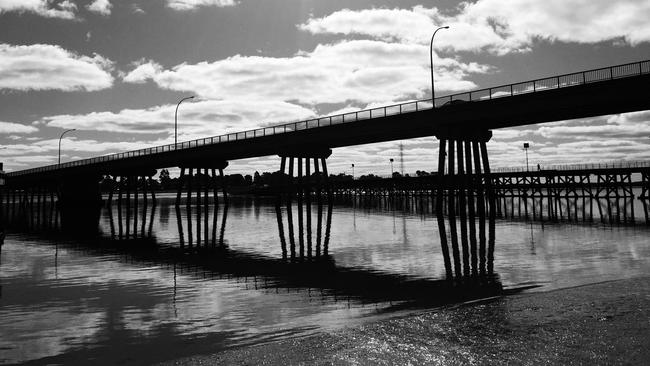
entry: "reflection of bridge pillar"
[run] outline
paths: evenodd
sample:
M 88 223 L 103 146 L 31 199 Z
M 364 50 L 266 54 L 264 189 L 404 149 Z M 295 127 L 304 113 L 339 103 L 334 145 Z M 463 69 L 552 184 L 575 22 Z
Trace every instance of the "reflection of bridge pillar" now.
M 298 253 L 299 258 L 327 255 L 331 220 L 332 200 L 328 180 L 326 159 L 331 155 L 331 150 L 327 148 L 311 148 L 299 148 L 283 151 L 280 155 L 281 161 L 279 175 L 281 179 L 278 183 L 278 200 L 276 206 L 279 233 L 283 252 L 283 257 L 286 258 L 287 254 L 283 220 L 281 212 L 282 204 L 282 197 L 286 197 L 286 209 L 290 250 L 290 254 L 293 259 L 296 255 L 295 244 L 299 244 Z M 323 223 L 323 192 L 328 198 L 328 208 L 325 231 L 325 238 L 322 237 L 323 231 L 322 227 Z M 294 237 L 293 200 L 294 195 L 296 199 L 298 230 L 298 239 Z M 316 203 L 316 238 L 314 247 L 312 211 L 313 203 Z M 298 173 L 294 178 L 294 172 Z M 288 169 L 288 174 L 284 172 Z
M 36 182 L 21 182 L 17 184 L 10 184 L 4 187 L 0 186 L 3 191 L 0 200 L 0 225 L 5 225 L 14 227 L 21 227 L 29 229 L 52 229 L 56 227 L 58 215 L 56 193 L 58 197 L 58 181 L 47 177 Z
M 147 214 L 149 206 L 149 195 L 151 195 L 152 207 L 156 207 L 155 196 L 151 177 L 156 174 L 156 170 L 152 169 L 147 170 L 139 169 L 137 170 L 122 170 L 112 171 L 114 179 L 108 179 L 110 185 L 107 205 L 111 220 L 113 220 L 113 200 L 115 196 L 115 191 L 117 188 L 117 214 L 118 228 L 116 238 L 123 239 L 144 237 L 146 233 Z M 142 207 L 140 210 L 139 203 L 140 199 L 142 200 Z M 152 216 L 154 212 L 152 208 Z
M 183 248 L 186 243 L 190 246 L 201 246 L 202 242 L 206 247 L 210 241 L 213 248 L 219 242 L 220 246 L 224 244 L 223 236 L 224 236 L 228 205 L 228 198 L 225 178 L 223 171 L 228 165 L 227 161 L 209 159 L 211 160 L 193 160 L 182 164 L 177 190 L 177 194 L 175 203 L 180 236 L 180 243 Z M 187 240 L 185 241 L 180 213 L 181 196 L 185 188 L 187 192 L 186 204 L 187 232 Z M 224 207 L 219 238 L 217 238 L 219 203 L 218 194 L 221 187 Z M 213 207 L 213 213 L 209 210 L 211 203 Z M 212 202 L 208 199 L 212 192 Z M 217 178 L 217 168 L 220 172 Z M 212 220 L 210 225 L 210 217 L 212 213 Z M 195 194 L 196 199 L 192 200 Z
M 436 198 L 436 213 L 446 274 L 448 278 L 466 276 L 486 272 L 486 258 L 489 275 L 493 272 L 494 232 L 496 205 L 492 184 L 486 143 L 492 136 L 491 131 L 482 131 L 472 134 L 462 131 L 450 130 L 437 135 L 440 140 L 438 174 L 438 184 Z M 453 258 L 453 271 L 448 241 L 447 230 L 444 218 L 444 201 L 446 195 L 449 231 L 449 238 L 451 242 L 451 254 Z M 488 236 L 486 240 L 486 218 L 489 224 Z M 459 249 L 458 228 L 460 223 L 460 247 Z M 476 238 L 478 220 L 478 243 Z M 457 208 L 460 222 L 457 222 Z M 445 172 L 445 161 L 447 161 L 447 169 Z M 458 196 L 458 205 L 455 201 Z

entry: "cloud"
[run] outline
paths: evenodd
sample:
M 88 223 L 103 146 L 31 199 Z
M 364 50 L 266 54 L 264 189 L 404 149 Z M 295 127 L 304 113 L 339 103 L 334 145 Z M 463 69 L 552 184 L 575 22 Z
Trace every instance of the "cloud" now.
M 184 11 L 193 10 L 199 7 L 215 6 L 219 7 L 234 6 L 237 2 L 233 0 L 167 0 L 167 6 L 172 9 L 180 11 Z
M 73 91 L 79 90 L 94 91 L 112 87 L 113 78 L 110 72 L 112 68 L 112 62 L 100 55 L 95 54 L 91 57 L 87 56 L 81 56 L 55 45 L 40 44 L 26 45 L 18 45 L 0 44 L 0 89 L 9 89 L 25 91 L 30 90 L 50 90 Z
M 551 139 L 575 139 L 584 140 L 635 139 L 650 140 L 650 111 L 637 112 L 598 117 L 571 121 L 560 124 L 554 124 L 542 126 L 537 129 L 537 133 L 543 137 Z
M 152 62 L 141 64 L 122 79 L 127 82 L 142 82 L 147 79 L 151 79 L 162 88 L 181 91 L 189 91 L 209 99 L 258 99 L 280 101 L 295 101 L 312 105 L 322 103 L 346 103 L 353 101 L 361 104 L 379 101 L 392 101 L 428 97 L 430 87 L 428 46 L 392 43 L 368 40 L 355 40 L 317 46 L 312 52 L 300 52 L 291 57 L 280 58 L 238 55 L 213 62 L 202 62 L 195 64 L 181 64 L 166 70 L 160 70 L 159 65 Z M 491 68 L 475 63 L 464 63 L 451 58 L 442 58 L 436 62 L 436 90 L 456 91 L 472 89 L 477 85 L 464 79 L 470 74 L 488 72 Z
M 136 4 L 131 4 L 131 8 L 133 13 L 135 14 L 139 14 L 140 15 L 145 14 L 145 11 L 142 9 Z
M 27 134 L 37 132 L 38 128 L 31 126 L 10 122 L 6 122 L 0 121 L 0 134 Z M 11 136 L 8 137 L 11 138 Z
M 650 24 L 647 20 L 650 13 L 650 2 L 643 0 L 598 1 L 586 0 L 550 0 L 546 1 L 530 0 L 479 0 L 474 2 L 462 2 L 452 13 L 445 13 L 438 9 L 416 6 L 411 9 L 375 9 L 355 10 L 343 9 L 321 18 L 311 18 L 299 28 L 315 34 L 365 35 L 375 39 L 428 45 L 433 31 L 437 26 L 448 25 L 452 28 L 437 36 L 435 42 L 437 47 L 460 51 L 487 51 L 498 54 L 527 51 L 539 40 L 596 44 L 605 41 L 621 41 L 633 46 L 650 40 Z
M 92 12 L 105 16 L 111 15 L 111 11 L 112 5 L 109 0 L 94 0 L 92 3 L 87 6 L 87 9 Z
M 251 129 L 271 124 L 301 120 L 314 117 L 314 112 L 309 109 L 285 102 L 253 101 L 211 101 L 188 102 L 180 106 L 178 114 L 179 140 L 185 140 L 212 136 Z M 60 115 L 45 117 L 37 122 L 37 125 L 45 125 L 64 129 L 75 128 L 79 130 L 147 134 L 163 134 L 173 141 L 174 119 L 176 104 L 171 104 L 144 109 L 125 109 L 116 113 L 110 112 L 95 112 L 78 115 Z
M 75 4 L 68 0 L 55 2 L 51 0 L 0 0 L 0 14 L 4 12 L 17 12 L 22 13 L 27 12 L 36 14 L 40 16 L 51 18 L 74 19 L 77 8 Z
M 161 65 L 155 62 L 151 61 L 147 61 L 143 59 L 134 63 L 135 69 L 134 69 L 123 77 L 123 81 L 129 83 L 145 83 L 149 79 L 151 79 L 164 70 Z

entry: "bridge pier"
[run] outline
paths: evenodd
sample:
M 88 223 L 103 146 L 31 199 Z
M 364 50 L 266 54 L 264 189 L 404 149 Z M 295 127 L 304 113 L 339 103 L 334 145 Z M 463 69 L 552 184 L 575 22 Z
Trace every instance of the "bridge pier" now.
M 437 134 L 440 142 L 436 194 L 436 214 L 447 279 L 459 277 L 486 273 L 486 254 L 488 263 L 487 274 L 493 274 L 492 268 L 495 238 L 494 230 L 496 213 L 495 208 L 496 204 L 494 195 L 486 144 L 492 136 L 491 131 L 480 131 L 470 135 L 461 131 L 450 130 Z M 447 196 L 447 207 L 449 231 L 453 261 L 453 271 L 450 255 L 447 232 L 444 216 L 444 200 Z M 457 215 L 456 208 L 460 219 L 460 248 L 459 248 Z M 486 239 L 486 218 L 488 222 L 488 231 Z M 458 197 L 458 206 L 456 206 L 456 197 Z M 476 237 L 478 225 L 478 242 Z M 445 171 L 445 162 L 448 163 Z
M 229 202 L 226 183 L 223 170 L 228 166 L 228 162 L 220 160 L 212 160 L 198 161 L 194 160 L 180 166 L 181 170 L 175 204 L 180 236 L 180 244 L 183 248 L 186 243 L 190 247 L 203 245 L 207 246 L 209 242 L 214 247 L 218 244 L 223 247 L 226 219 Z M 184 189 L 186 190 L 187 241 L 185 240 L 181 213 L 181 200 Z M 224 207 L 219 235 L 217 236 L 218 225 L 219 203 L 218 192 L 221 187 Z M 213 207 L 213 212 L 208 211 L 211 203 Z M 208 199 L 212 190 L 212 202 Z M 210 224 L 210 214 L 213 218 Z M 216 175 L 219 170 L 219 176 Z
M 146 170 L 138 169 L 140 170 L 123 170 L 113 171 L 112 178 L 109 174 L 103 183 L 108 185 L 108 197 L 106 205 L 109 213 L 111 228 L 111 235 L 120 239 L 131 239 L 142 238 L 146 236 L 146 225 L 148 221 L 151 227 L 151 220 L 155 211 L 156 203 L 155 195 L 153 187 L 152 176 L 156 174 L 156 170 L 152 169 Z M 115 193 L 117 189 L 117 219 L 118 229 L 116 233 L 114 225 L 113 204 Z M 151 195 L 152 205 L 151 219 L 147 220 L 150 194 Z M 139 207 L 140 197 L 140 191 L 142 194 L 142 208 Z M 130 196 L 133 192 L 133 198 Z
M 331 188 L 328 181 L 327 159 L 331 154 L 331 149 L 327 148 L 299 148 L 284 151 L 279 155 L 281 159 L 279 174 L 281 178 L 277 190 L 276 212 L 278 224 L 278 228 L 284 259 L 289 254 L 292 260 L 297 257 L 301 259 L 324 256 L 328 256 L 328 246 L 330 233 L 333 202 Z M 286 210 L 288 227 L 289 247 L 289 253 L 287 253 L 287 242 L 285 235 L 282 214 L 282 197 L 286 197 Z M 293 203 L 294 195 L 296 200 L 298 230 L 297 239 L 294 234 Z M 312 203 L 316 203 L 316 238 L 313 237 L 313 220 Z M 324 204 L 323 195 L 327 201 L 327 211 L 324 238 L 323 234 L 323 216 Z M 296 241 L 298 245 L 298 253 L 296 253 Z

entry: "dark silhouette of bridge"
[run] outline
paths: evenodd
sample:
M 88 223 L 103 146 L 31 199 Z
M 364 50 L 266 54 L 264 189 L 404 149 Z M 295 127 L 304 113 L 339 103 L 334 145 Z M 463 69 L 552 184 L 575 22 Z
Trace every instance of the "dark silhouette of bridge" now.
M 492 264 L 495 241 L 494 224 L 498 208 L 486 145 L 494 129 L 644 110 L 650 110 L 647 88 L 650 83 L 650 61 L 637 62 L 500 86 L 426 100 L 417 101 L 273 126 L 195 140 L 7 173 L 7 204 L 15 205 L 16 199 L 22 202 L 32 202 L 55 192 L 63 226 L 73 223 L 76 228 L 96 222 L 96 209 L 102 202 L 98 183 L 106 174 L 119 178 L 119 203 L 124 190 L 129 205 L 131 192 L 136 194 L 133 202 L 137 205 L 139 189 L 147 197 L 147 183 L 159 168 L 181 167 L 181 177 L 177 202 L 179 206 L 182 190 L 187 189 L 187 203 L 196 194 L 197 201 L 208 196 L 208 187 L 212 185 L 215 201 L 219 182 L 223 185 L 223 171 L 231 160 L 272 155 L 281 156 L 280 175 L 285 181 L 287 205 L 295 195 L 300 208 L 303 198 L 308 206 L 313 195 L 320 199 L 321 192 L 330 200 L 332 195 L 326 163 L 332 148 L 420 137 L 434 136 L 440 140 L 435 203 L 442 250 L 448 277 L 469 275 L 468 252 L 475 252 L 478 241 L 481 251 L 487 250 L 487 262 Z M 448 207 L 446 225 L 443 203 Z M 451 243 L 451 254 L 448 245 L 448 237 Z M 218 168 L 221 179 L 215 174 Z
M 281 155 L 291 152 L 305 153 L 316 148 L 326 149 L 363 144 L 429 136 L 444 137 L 449 130 L 478 131 L 650 109 L 650 100 L 647 96 L 647 87 L 650 83 L 650 60 L 505 85 L 435 98 L 435 109 L 431 99 L 409 102 L 377 108 L 295 122 L 126 152 L 7 173 L 10 180 L 38 178 L 49 172 L 74 172 L 113 174 L 132 169 L 148 170 L 166 167 L 201 165 L 207 161 L 219 160 L 224 161 L 271 155 Z

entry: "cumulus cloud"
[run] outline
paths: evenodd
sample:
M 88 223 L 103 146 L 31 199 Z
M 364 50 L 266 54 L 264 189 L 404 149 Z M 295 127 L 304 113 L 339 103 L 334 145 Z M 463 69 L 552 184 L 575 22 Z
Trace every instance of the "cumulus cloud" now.
M 92 12 L 105 16 L 111 15 L 111 11 L 112 5 L 109 0 L 94 0 L 92 3 L 87 6 L 87 9 Z
M 11 122 L 6 122 L 0 121 L 0 134 L 27 134 L 37 132 L 39 129 L 33 126 L 20 124 Z M 11 138 L 11 136 L 8 137 Z
M 237 3 L 233 0 L 167 0 L 167 6 L 172 9 L 180 11 L 184 11 L 193 10 L 199 7 L 215 6 L 220 7 L 233 6 Z
M 43 0 L 0 0 L 0 13 L 7 12 L 17 12 L 22 13 L 27 12 L 36 14 L 43 17 L 69 19 L 74 19 L 77 8 L 76 4 L 68 0 L 61 1 Z
M 543 137 L 551 139 L 609 140 L 624 139 L 640 139 L 650 141 L 650 111 L 643 111 L 639 112 L 628 113 L 570 121 L 560 124 L 552 124 L 539 127 L 537 133 Z
M 445 13 L 436 8 L 414 7 L 410 9 L 392 9 L 340 10 L 321 18 L 313 18 L 299 26 L 304 30 L 317 34 L 365 35 L 376 39 L 411 43 L 428 44 L 435 26 L 448 25 L 452 28 L 436 37 L 436 46 L 444 48 L 463 51 L 488 51 L 499 54 L 529 50 L 538 40 L 586 43 L 595 43 L 612 40 L 620 40 L 631 45 L 650 41 L 650 23 L 646 22 L 650 14 L 650 2 L 643 0 L 596 1 L 588 0 L 550 0 L 546 1 L 528 0 L 479 0 L 472 2 L 462 2 L 453 13 Z
M 135 68 L 123 77 L 123 81 L 129 83 L 145 83 L 147 80 L 152 79 L 158 74 L 164 70 L 161 65 L 153 61 L 146 61 L 144 59 L 134 63 Z
M 79 55 L 55 45 L 40 44 L 28 45 L 18 45 L 0 44 L 0 89 L 9 89 L 25 91 L 30 90 L 53 90 L 72 91 L 79 90 L 94 91 L 111 87 L 114 79 L 111 74 L 112 61 L 96 53 L 92 57 Z
M 306 119 L 314 116 L 314 112 L 309 109 L 292 104 L 283 102 L 256 101 L 254 104 L 246 101 L 216 101 L 212 100 L 184 103 L 181 107 L 178 114 L 179 126 L 179 139 L 184 140 L 211 136 L 250 129 L 266 125 Z M 88 114 L 72 115 L 59 115 L 46 117 L 38 121 L 37 124 L 61 128 L 74 128 L 82 130 L 147 134 L 164 134 L 173 140 L 175 104 L 171 104 L 144 109 L 125 109 L 116 113 L 112 112 L 93 112 Z
M 173 90 L 193 92 L 205 98 L 216 99 L 259 99 L 281 101 L 297 101 L 308 104 L 357 102 L 366 103 L 421 98 L 428 95 L 430 89 L 428 55 L 428 47 L 422 45 L 393 43 L 369 40 L 355 40 L 317 46 L 312 52 L 301 52 L 291 57 L 279 58 L 238 55 L 213 62 L 202 62 L 195 64 L 182 64 L 167 70 L 161 70 L 159 66 L 152 62 L 141 64 L 123 78 L 126 82 L 141 82 L 150 78 L 161 87 Z M 487 72 L 489 67 L 475 63 L 463 63 L 453 58 L 441 58 L 436 63 L 436 85 L 438 90 L 455 91 L 471 89 L 477 85 L 464 79 L 470 74 Z

